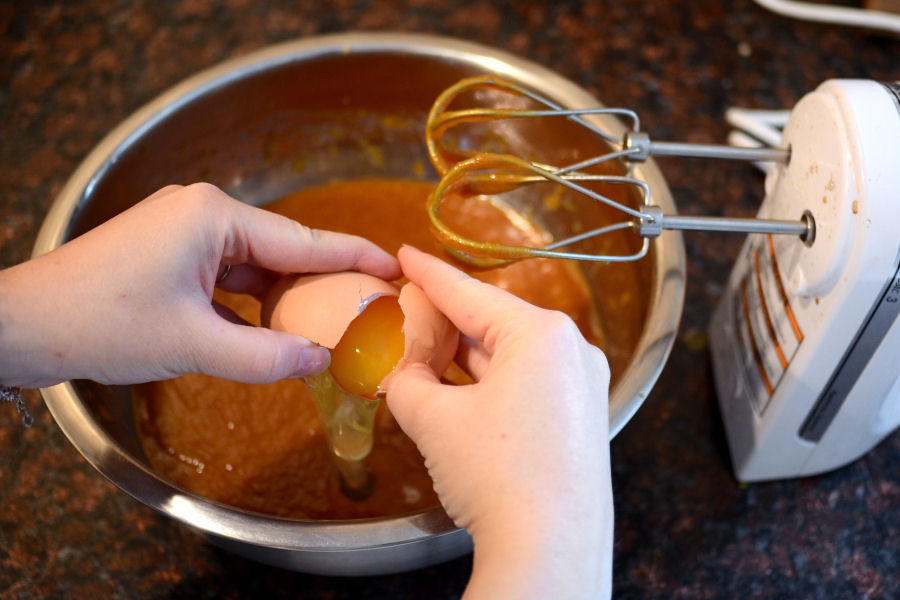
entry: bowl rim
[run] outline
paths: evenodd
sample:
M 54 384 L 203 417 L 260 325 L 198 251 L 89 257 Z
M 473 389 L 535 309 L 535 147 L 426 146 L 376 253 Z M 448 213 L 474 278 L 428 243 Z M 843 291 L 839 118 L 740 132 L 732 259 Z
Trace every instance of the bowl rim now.
M 505 51 L 472 42 L 429 34 L 353 32 L 310 37 L 276 44 L 212 66 L 176 84 L 142 106 L 109 132 L 81 162 L 54 200 L 39 230 L 32 256 L 42 255 L 65 242 L 72 216 L 119 157 L 153 127 L 184 106 L 210 92 L 256 74 L 293 63 L 346 54 L 373 53 L 406 53 L 437 60 L 458 62 L 511 78 L 531 88 L 553 90 L 554 97 L 571 107 L 602 106 L 585 89 L 549 69 Z M 143 465 L 117 444 L 88 413 L 71 381 L 41 390 L 46 406 L 68 439 L 92 466 L 119 488 L 146 505 L 204 534 L 272 549 L 335 551 L 405 544 L 437 536 L 464 535 L 441 507 L 413 514 L 394 517 L 333 522 L 284 519 L 227 506 L 179 488 Z M 666 232 L 651 242 L 656 260 L 646 322 L 632 362 L 610 393 L 609 438 L 614 437 L 637 411 L 655 383 L 673 347 L 683 307 L 685 288 L 685 251 L 680 232 Z M 660 170 L 652 159 L 636 167 L 636 175 L 651 184 L 655 202 L 667 213 L 675 213 L 674 201 Z M 625 126 L 613 118 L 599 118 L 605 127 L 622 134 Z

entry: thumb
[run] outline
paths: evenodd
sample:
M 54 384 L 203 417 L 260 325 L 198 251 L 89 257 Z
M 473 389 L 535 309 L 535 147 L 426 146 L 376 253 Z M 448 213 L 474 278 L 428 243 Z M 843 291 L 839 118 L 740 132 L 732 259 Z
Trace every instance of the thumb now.
M 257 384 L 268 383 L 291 377 L 300 377 L 320 372 L 327 368 L 330 362 L 330 355 L 327 349 L 316 345 L 302 337 L 261 327 L 231 323 L 216 316 L 209 319 L 208 324 L 196 339 L 204 340 L 202 345 L 193 344 L 195 351 L 192 361 L 199 372 L 240 382 Z
M 435 418 L 434 404 L 439 402 L 438 397 L 446 391 L 446 386 L 441 383 L 437 375 L 424 363 L 416 362 L 399 367 L 384 383 L 386 387 L 388 407 L 403 431 L 415 441 L 428 426 L 428 420 Z

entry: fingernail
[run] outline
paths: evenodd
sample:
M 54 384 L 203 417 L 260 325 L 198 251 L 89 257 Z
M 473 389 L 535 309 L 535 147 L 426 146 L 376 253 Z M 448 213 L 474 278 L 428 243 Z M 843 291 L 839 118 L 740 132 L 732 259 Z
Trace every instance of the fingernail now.
M 314 374 L 324 371 L 330 364 L 330 352 L 325 348 L 317 346 L 310 346 L 301 349 L 298 367 L 293 376 L 298 377 Z

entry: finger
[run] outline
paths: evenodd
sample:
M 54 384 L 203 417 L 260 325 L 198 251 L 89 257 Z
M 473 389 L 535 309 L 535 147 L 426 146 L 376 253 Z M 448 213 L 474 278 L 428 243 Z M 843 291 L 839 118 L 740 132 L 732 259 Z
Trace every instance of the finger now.
M 246 252 L 246 260 L 256 265 L 275 271 L 286 273 L 315 272 L 360 271 L 385 279 L 398 279 L 401 274 L 397 260 L 372 242 L 357 236 L 308 228 L 286 217 L 237 202 L 237 217 L 234 226 L 243 236 L 236 241 L 245 246 L 236 248 L 238 256 L 232 257 L 240 259 L 242 252 Z M 226 247 L 226 261 L 230 258 Z
M 466 336 L 461 336 L 459 342 L 456 355 L 454 360 L 464 371 L 476 381 L 480 381 L 486 372 L 491 360 L 491 355 L 481 344 Z
M 291 377 L 300 377 L 320 372 L 329 366 L 330 358 L 328 351 L 299 336 L 258 327 L 236 324 L 227 321 L 211 310 L 196 321 L 200 324 L 192 333 L 193 339 L 204 339 L 203 345 L 193 344 L 197 350 L 192 358 L 197 371 L 203 373 L 245 383 L 268 383 Z
M 428 418 L 440 418 L 432 408 L 440 394 L 447 392 L 450 388 L 441 383 L 437 375 L 423 363 L 411 363 L 392 374 L 386 382 L 387 401 L 389 409 L 405 433 L 415 440 L 427 425 L 424 420 Z
M 403 246 L 398 254 L 404 275 L 421 287 L 434 305 L 453 322 L 463 334 L 479 342 L 485 343 L 489 329 L 519 314 L 525 315 L 538 309 L 515 296 L 494 286 L 478 281 L 445 262 L 411 247 Z
M 236 293 L 250 294 L 259 301 L 263 300 L 272 286 L 280 276 L 268 270 L 246 264 L 241 265 L 232 265 L 223 279 L 217 282 L 216 286 L 225 291 Z

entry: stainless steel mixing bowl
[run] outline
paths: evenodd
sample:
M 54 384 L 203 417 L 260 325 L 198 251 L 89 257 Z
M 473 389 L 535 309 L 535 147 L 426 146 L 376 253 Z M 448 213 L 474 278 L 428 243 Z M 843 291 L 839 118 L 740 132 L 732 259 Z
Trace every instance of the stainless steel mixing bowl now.
M 462 77 L 486 73 L 500 74 L 531 87 L 566 107 L 597 106 L 597 101 L 575 84 L 535 64 L 484 46 L 431 36 L 392 34 L 343 34 L 288 42 L 216 66 L 175 86 L 132 115 L 105 138 L 80 165 L 56 199 L 40 231 L 34 253 L 45 253 L 100 223 L 166 184 L 207 180 L 246 201 L 260 204 L 306 185 L 355 176 L 428 176 L 422 126 L 429 106 L 440 91 Z M 471 539 L 439 509 L 400 517 L 341 522 L 287 520 L 243 511 L 195 495 L 171 484 L 149 469 L 134 432 L 128 389 L 77 380 L 43 390 L 44 401 L 64 433 L 94 467 L 124 491 L 154 509 L 190 527 L 229 550 L 280 567 L 321 574 L 360 575 L 399 572 L 451 559 L 471 550 Z M 610 393 L 610 431 L 614 436 L 639 408 L 656 380 L 671 349 L 682 310 L 685 271 L 683 243 L 679 234 L 667 233 L 653 241 L 651 254 L 641 265 L 647 285 L 645 326 L 631 360 Z M 548 130 L 528 131 L 529 138 L 547 147 L 570 151 L 584 135 L 564 124 Z M 652 160 L 639 168 L 638 174 L 649 182 L 655 202 L 667 213 L 675 213 L 668 187 Z M 622 131 L 619 122 L 601 119 L 607 130 Z

